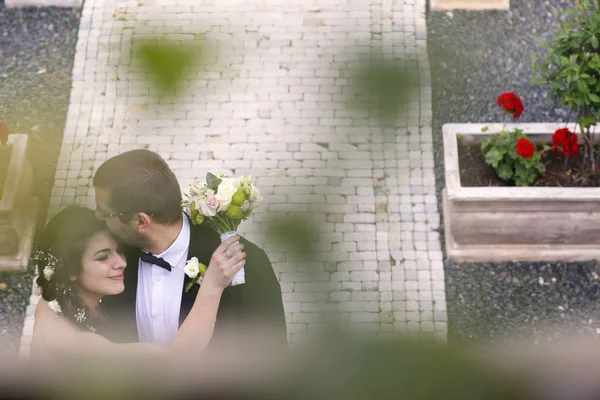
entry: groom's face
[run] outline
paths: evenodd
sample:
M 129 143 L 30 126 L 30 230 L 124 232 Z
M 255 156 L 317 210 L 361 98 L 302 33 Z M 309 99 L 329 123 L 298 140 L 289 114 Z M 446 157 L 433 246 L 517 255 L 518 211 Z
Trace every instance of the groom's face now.
M 110 208 L 110 193 L 107 189 L 95 188 L 96 208 L 97 214 L 101 215 L 108 228 L 117 238 L 119 242 L 129 245 L 141 248 L 145 248 L 147 243 L 146 239 L 136 228 L 130 217 L 125 224 L 118 215 L 119 213 Z

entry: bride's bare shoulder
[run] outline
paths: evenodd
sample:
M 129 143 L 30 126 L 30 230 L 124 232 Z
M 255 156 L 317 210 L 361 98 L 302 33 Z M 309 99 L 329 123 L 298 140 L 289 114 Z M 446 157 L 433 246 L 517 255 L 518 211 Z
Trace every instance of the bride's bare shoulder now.
M 65 336 L 73 333 L 76 331 L 72 325 L 60 314 L 57 315 L 54 310 L 52 310 L 48 303 L 44 300 L 40 298 L 36 307 L 35 313 L 34 334 L 34 339 L 37 338 L 56 339 L 65 338 Z
M 36 320 L 39 318 L 46 318 L 49 316 L 54 316 L 54 311 L 50 308 L 49 303 L 42 298 L 40 298 L 36 306 L 35 312 L 35 316 Z

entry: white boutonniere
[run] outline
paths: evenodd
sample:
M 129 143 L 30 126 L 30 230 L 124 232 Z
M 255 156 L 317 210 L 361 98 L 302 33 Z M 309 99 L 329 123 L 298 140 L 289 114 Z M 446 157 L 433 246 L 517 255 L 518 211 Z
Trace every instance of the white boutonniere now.
M 206 265 L 200 263 L 197 257 L 192 257 L 187 263 L 184 268 L 185 273 L 191 280 L 186 287 L 185 290 L 186 293 L 192 288 L 195 283 L 200 284 L 205 273 L 207 269 Z

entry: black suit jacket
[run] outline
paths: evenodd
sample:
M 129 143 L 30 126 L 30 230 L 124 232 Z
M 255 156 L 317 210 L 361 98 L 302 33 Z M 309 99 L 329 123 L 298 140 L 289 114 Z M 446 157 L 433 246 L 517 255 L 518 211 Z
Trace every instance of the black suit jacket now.
M 277 342 L 281 345 L 287 344 L 287 330 L 280 286 L 267 255 L 264 251 L 243 238 L 239 241 L 244 244 L 244 250 L 247 254 L 245 269 L 245 284 L 225 288 L 220 302 L 213 339 L 218 337 L 223 328 L 232 324 L 242 333 L 244 325 L 260 321 L 268 323 L 277 333 Z M 108 324 L 105 336 L 115 342 L 139 342 L 136 319 L 136 300 L 139 258 L 137 248 L 125 248 L 127 264 L 124 274 L 125 291 L 119 295 L 107 296 L 103 300 L 104 310 L 108 318 Z M 190 223 L 190 243 L 187 259 L 197 257 L 200 262 L 208 266 L 213 253 L 220 244 L 219 235 L 206 225 L 194 225 Z M 186 294 L 185 287 L 190 280 L 186 275 L 184 282 L 179 321 L 180 327 L 193 305 L 200 285 L 196 285 Z

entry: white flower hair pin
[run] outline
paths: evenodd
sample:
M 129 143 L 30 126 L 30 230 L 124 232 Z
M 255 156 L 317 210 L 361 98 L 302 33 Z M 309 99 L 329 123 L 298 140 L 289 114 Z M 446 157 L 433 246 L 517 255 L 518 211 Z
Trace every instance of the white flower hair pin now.
M 47 281 L 51 281 L 52 278 L 57 268 L 59 268 L 61 264 L 61 260 L 50 253 L 48 253 L 41 251 L 37 251 L 32 259 L 37 263 L 39 269 L 43 268 L 42 273 L 44 277 Z
M 48 303 L 49 308 L 57 315 L 62 313 L 62 310 L 57 300 L 56 299 L 49 302 Z

